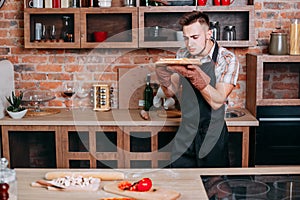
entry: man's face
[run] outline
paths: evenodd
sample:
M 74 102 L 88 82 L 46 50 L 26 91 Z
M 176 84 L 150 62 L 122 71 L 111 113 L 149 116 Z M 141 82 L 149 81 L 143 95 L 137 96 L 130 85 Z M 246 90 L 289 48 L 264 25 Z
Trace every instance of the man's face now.
M 203 55 L 203 53 L 208 53 L 205 51 L 206 45 L 206 40 L 209 39 L 208 26 L 206 25 L 201 25 L 200 23 L 196 22 L 189 25 L 183 27 L 183 31 L 185 44 L 187 48 L 191 55 L 199 55 L 197 54 Z

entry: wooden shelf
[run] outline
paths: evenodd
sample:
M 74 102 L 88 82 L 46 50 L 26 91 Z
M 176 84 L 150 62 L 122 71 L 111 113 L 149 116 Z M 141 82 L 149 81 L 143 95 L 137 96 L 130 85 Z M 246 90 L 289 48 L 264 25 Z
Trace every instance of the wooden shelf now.
M 41 8 L 37 9 L 31 8 L 25 8 L 24 13 L 24 38 L 25 48 L 53 48 L 57 49 L 68 48 L 70 49 L 75 48 L 80 48 L 80 24 L 78 23 L 80 18 L 80 12 L 79 8 L 69 8 L 57 9 Z M 53 42 L 49 40 L 47 42 L 41 41 L 34 41 L 35 31 L 34 27 L 35 23 L 39 22 L 46 26 L 46 39 L 49 38 L 50 26 L 55 25 L 56 29 L 56 38 L 59 39 L 62 33 L 63 23 L 62 16 L 69 16 L 71 20 L 70 21 L 70 25 L 73 30 L 73 42 L 62 42 L 64 41 L 59 42 L 57 41 Z
M 25 48 L 56 48 L 60 49 L 65 48 L 140 48 L 180 47 L 184 45 L 183 41 L 177 41 L 175 32 L 180 29 L 178 22 L 179 17 L 184 13 L 200 8 L 194 6 L 173 6 L 141 7 L 119 7 L 101 8 L 97 7 L 93 8 L 27 8 L 27 1 L 24 0 L 25 7 L 24 10 L 24 36 Z M 237 40 L 233 41 L 218 41 L 221 46 L 228 47 L 246 47 L 255 45 L 254 26 L 254 6 L 234 6 L 230 7 L 216 6 L 205 7 L 200 9 L 209 15 L 211 21 L 221 21 L 221 35 L 223 26 L 230 25 L 235 25 L 237 34 Z M 73 42 L 38 42 L 34 41 L 34 23 L 40 22 L 48 26 L 55 24 L 57 27 L 58 36 L 62 28 L 62 15 L 67 15 L 71 17 L 71 22 L 73 27 L 74 35 Z M 150 27 L 160 25 L 163 29 L 162 36 L 166 36 L 159 40 L 144 40 L 147 36 Z M 103 42 L 94 42 L 92 33 L 99 30 L 103 30 L 108 32 L 108 39 Z
M 138 23 L 137 8 L 135 7 L 123 7 L 115 8 L 81 8 L 81 48 L 127 48 L 129 47 L 134 48 L 138 48 L 137 21 Z M 108 31 L 108 37 L 106 41 L 102 42 L 94 42 L 92 33 L 96 31 Z
M 295 105 L 300 105 L 300 95 L 297 99 L 285 98 L 278 99 L 276 98 L 264 98 L 264 75 L 265 77 L 264 71 L 266 66 L 271 67 L 274 65 L 276 65 L 273 67 L 275 71 L 277 66 L 284 67 L 288 67 L 289 64 L 293 64 L 293 68 L 296 68 L 300 66 L 300 56 L 281 55 L 277 55 L 259 54 L 260 55 L 252 54 L 247 54 L 247 85 L 246 89 L 247 93 L 246 98 L 246 106 L 251 112 L 256 117 L 256 106 L 270 106 L 277 105 L 282 106 L 287 105 L 291 106 Z M 300 79 L 299 69 L 293 70 L 295 74 L 298 71 L 298 78 Z M 286 72 L 282 72 L 287 75 Z
M 160 7 L 139 7 L 139 47 L 180 47 L 185 44 L 181 41 L 177 41 L 176 35 L 176 31 L 178 31 L 182 28 L 178 25 L 178 20 L 184 13 L 192 11 L 198 8 L 194 6 L 162 6 Z M 233 7 L 229 7 L 225 9 L 221 6 L 212 6 L 210 7 L 205 7 L 201 10 L 209 15 L 211 21 L 221 21 L 221 37 L 222 35 L 222 29 L 227 25 L 234 25 L 236 28 L 237 36 L 237 40 L 233 41 L 217 41 L 221 46 L 228 47 L 245 47 L 252 46 L 256 45 L 254 32 L 251 30 L 254 30 L 254 6 Z M 150 36 L 149 32 L 153 26 L 158 26 L 162 28 L 160 38 L 165 38 L 164 40 L 158 41 L 149 41 L 146 39 Z

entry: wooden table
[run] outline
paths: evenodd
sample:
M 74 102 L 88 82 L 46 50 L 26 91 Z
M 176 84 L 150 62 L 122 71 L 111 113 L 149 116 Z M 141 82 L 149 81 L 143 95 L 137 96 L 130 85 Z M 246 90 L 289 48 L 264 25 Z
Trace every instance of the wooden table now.
M 126 180 L 136 180 L 147 176 L 151 178 L 154 185 L 174 190 L 182 194 L 179 199 L 186 200 L 204 200 L 208 199 L 203 184 L 201 180 L 201 176 L 218 175 L 260 175 L 291 174 L 300 174 L 300 167 L 294 166 L 296 167 L 248 168 L 212 168 L 208 169 L 204 168 L 194 169 L 117 169 L 117 171 L 124 172 Z M 116 171 L 113 169 L 15 169 L 17 174 L 18 186 L 18 199 L 23 200 L 54 200 L 52 199 L 61 200 L 66 200 L 70 199 L 74 200 L 81 199 L 98 200 L 103 197 L 115 197 L 118 195 L 107 193 L 100 189 L 98 192 L 72 192 L 50 191 L 40 188 L 34 188 L 30 186 L 31 182 L 44 178 L 45 173 L 52 171 L 99 171 L 103 172 L 104 171 L 109 172 Z M 111 182 L 112 181 L 102 181 L 100 187 Z
M 69 160 L 89 160 L 91 168 L 96 168 L 96 160 L 108 160 L 112 158 L 118 160 L 118 168 L 128 168 L 130 164 L 128 160 L 153 160 L 152 167 L 158 168 L 158 160 L 168 160 L 170 154 L 166 152 L 158 152 L 158 132 L 175 132 L 180 124 L 180 118 L 164 118 L 158 117 L 156 113 L 151 114 L 151 120 L 142 120 L 138 110 L 112 110 L 108 112 L 97 112 L 90 110 L 74 110 L 70 113 L 62 109 L 59 114 L 35 117 L 28 117 L 18 120 L 13 120 L 7 117 L 0 121 L 2 136 L 2 142 L 3 156 L 10 160 L 9 131 L 51 131 L 55 133 L 56 157 L 56 164 L 58 168 L 69 168 Z M 249 143 L 250 127 L 258 126 L 258 122 L 255 117 L 250 114 L 246 109 L 240 109 L 247 115 L 237 118 L 226 119 L 229 131 L 233 133 L 242 133 L 242 167 L 249 167 Z M 127 133 L 132 130 L 139 131 L 146 130 L 151 132 L 151 153 L 130 153 L 130 137 Z M 115 132 L 118 137 L 117 141 L 118 151 L 111 153 L 100 153 L 96 152 L 95 133 L 102 130 Z M 70 152 L 68 145 L 68 131 L 88 131 L 90 134 L 89 139 L 90 149 L 94 152 Z M 127 157 L 127 163 L 124 158 Z M 98 156 L 90 156 L 92 154 Z

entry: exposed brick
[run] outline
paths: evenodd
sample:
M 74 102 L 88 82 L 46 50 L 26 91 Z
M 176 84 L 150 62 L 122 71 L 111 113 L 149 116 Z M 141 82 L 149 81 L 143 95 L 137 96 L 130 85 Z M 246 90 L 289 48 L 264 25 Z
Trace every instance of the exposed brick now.
M 39 85 L 42 90 L 50 90 L 59 88 L 61 85 L 61 83 L 59 82 L 40 82 Z
M 106 82 L 111 84 L 117 89 L 117 71 L 118 67 L 134 67 L 143 65 L 149 67 L 153 70 L 153 63 L 163 57 L 174 57 L 178 48 L 172 48 L 165 50 L 152 48 L 148 49 L 59 49 L 24 49 L 23 28 L 24 28 L 23 13 L 23 0 L 13 0 L 11 1 L 6 1 L 0 12 L 0 59 L 9 59 L 14 65 L 16 85 L 16 89 L 49 89 L 58 91 L 63 81 L 68 80 L 86 80 L 90 83 Z M 268 46 L 271 32 L 280 22 L 284 30 L 289 31 L 290 18 L 300 18 L 300 2 L 289 1 L 257 0 L 254 2 L 255 14 L 255 37 L 257 42 L 257 46 L 246 48 L 229 48 L 237 55 L 241 65 L 239 81 L 237 86 L 230 96 L 230 100 L 234 102 L 234 106 L 243 106 L 245 101 L 246 71 L 246 64 L 245 57 L 246 53 L 268 53 Z M 276 72 L 270 70 L 267 76 L 271 79 L 281 80 L 286 84 L 294 83 L 295 77 L 286 77 L 277 73 L 287 70 L 274 65 L 269 68 L 279 68 Z M 266 82 L 263 84 L 267 86 L 266 94 L 270 97 L 284 97 L 296 95 L 294 91 L 288 93 L 286 89 L 271 90 L 272 85 Z M 60 97 L 48 103 L 47 106 L 60 107 L 64 107 L 64 98 L 56 94 Z M 284 73 L 299 73 L 294 68 Z M 113 102 L 117 102 L 117 97 L 115 97 Z M 275 91 L 278 95 L 273 93 Z
M 85 66 L 75 65 L 67 65 L 63 68 L 65 68 L 65 72 L 83 72 L 85 68 L 83 67 Z
M 74 76 L 73 74 L 65 73 L 49 73 L 47 74 L 48 80 L 73 80 L 73 76 Z
M 20 64 L 15 64 L 14 67 L 14 71 L 17 72 L 22 72 L 35 71 L 35 69 L 33 65 L 25 64 L 27 65 L 23 64 L 18 65 Z
M 30 55 L 29 56 L 25 56 L 22 58 L 22 62 L 27 63 L 35 63 L 39 64 L 43 63 L 47 63 L 48 58 L 44 56 L 40 56 L 34 55 L 36 56 Z
M 0 55 L 5 55 L 9 54 L 10 50 L 9 48 L 5 47 L 0 47 Z
M 16 81 L 15 84 L 15 88 L 17 88 L 23 90 L 32 89 L 36 89 L 37 84 L 35 83 L 37 82 L 31 81 L 27 82 L 21 81 Z
M 36 68 L 37 71 L 42 72 L 61 72 L 62 70 L 62 66 L 60 65 L 51 64 L 48 64 L 44 65 L 38 65 Z
M 254 6 L 255 10 L 261 10 L 262 8 L 262 3 L 258 2 L 254 2 Z
M 46 80 L 46 74 L 32 73 L 23 73 L 21 76 L 22 80 Z
M 99 81 L 105 82 L 110 81 L 117 81 L 117 76 L 114 72 L 113 74 L 111 73 L 97 73 L 95 74 L 94 75 L 94 80 Z
M 96 72 L 107 71 L 111 71 L 111 66 L 108 66 L 104 64 L 99 64 L 95 65 L 87 65 L 86 68 L 88 72 Z
M 10 28 L 10 22 L 8 21 L 0 20 L 0 28 L 2 29 L 6 28 Z

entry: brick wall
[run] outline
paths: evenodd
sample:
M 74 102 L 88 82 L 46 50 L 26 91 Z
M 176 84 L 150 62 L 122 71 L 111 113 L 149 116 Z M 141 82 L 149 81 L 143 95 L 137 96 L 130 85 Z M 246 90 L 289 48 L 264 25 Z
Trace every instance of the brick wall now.
M 60 93 L 62 82 L 72 80 L 80 80 L 91 84 L 96 83 L 110 83 L 114 88 L 114 103 L 113 108 L 117 106 L 118 99 L 117 76 L 117 67 L 131 67 L 150 64 L 156 61 L 160 57 L 174 54 L 171 52 L 177 49 L 168 51 L 157 49 L 140 49 L 136 50 L 126 49 L 114 49 L 60 50 L 48 50 L 26 49 L 23 48 L 24 43 L 23 32 L 24 23 L 23 18 L 23 0 L 7 0 L 0 10 L 0 59 L 8 59 L 14 64 L 15 76 L 15 86 L 18 91 L 29 89 L 42 90 L 49 89 L 55 92 L 57 98 L 45 106 L 52 107 L 64 107 L 64 99 Z M 242 66 L 240 70 L 240 76 L 239 83 L 230 96 L 231 106 L 244 107 L 245 103 L 246 73 L 246 68 L 245 57 L 246 53 L 257 53 L 261 52 L 266 53 L 271 31 L 277 26 L 282 26 L 285 30 L 289 31 L 289 23 L 291 18 L 300 18 L 300 1 L 296 0 L 283 0 L 279 1 L 267 0 L 255 0 L 255 35 L 257 39 L 257 46 L 246 48 L 230 48 L 238 57 Z

